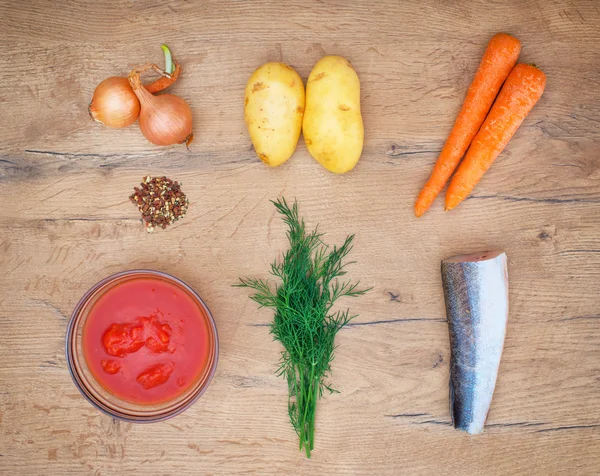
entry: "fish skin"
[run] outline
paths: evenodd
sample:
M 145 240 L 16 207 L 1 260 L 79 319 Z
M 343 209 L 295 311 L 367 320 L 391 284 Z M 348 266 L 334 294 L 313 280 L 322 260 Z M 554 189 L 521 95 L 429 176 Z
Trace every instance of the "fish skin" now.
M 470 434 L 481 434 L 483 430 L 492 399 L 504 343 L 508 313 L 508 289 L 507 258 L 505 253 L 500 251 L 490 251 L 452 257 L 442 261 L 442 277 L 449 327 L 451 354 L 450 371 L 450 410 L 454 427 Z

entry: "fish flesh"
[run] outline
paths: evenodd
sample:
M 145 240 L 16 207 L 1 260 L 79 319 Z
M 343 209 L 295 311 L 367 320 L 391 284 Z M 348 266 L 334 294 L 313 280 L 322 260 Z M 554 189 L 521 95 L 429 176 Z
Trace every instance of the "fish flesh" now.
M 450 373 L 450 409 L 454 427 L 470 434 L 482 434 L 492 399 L 504 343 L 508 313 L 508 291 L 507 258 L 505 253 L 500 251 L 492 251 L 451 257 L 442 261 L 442 277 L 449 328 L 451 352 Z
M 499 250 L 451 257 L 442 261 L 441 268 L 450 338 L 451 355 L 450 370 L 450 410 L 454 427 L 470 434 L 482 434 L 492 399 L 504 343 L 508 313 L 508 289 L 507 258 L 505 253 Z

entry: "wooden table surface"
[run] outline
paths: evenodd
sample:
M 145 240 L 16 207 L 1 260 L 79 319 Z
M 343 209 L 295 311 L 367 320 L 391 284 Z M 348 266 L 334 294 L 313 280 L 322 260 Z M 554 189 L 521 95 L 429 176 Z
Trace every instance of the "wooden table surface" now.
M 332 1 L 92 2 L 8 0 L 0 5 L 0 280 L 0 473 L 8 475 L 67 474 L 341 474 L 372 475 L 599 474 L 600 460 L 600 5 L 593 1 L 394 1 L 364 2 Z M 64 359 L 64 338 L 70 313 L 81 296 L 92 284 L 113 273 L 132 268 L 151 268 L 175 274 L 200 292 L 217 320 L 221 349 L 217 374 L 207 393 L 187 412 L 162 424 L 144 425 L 122 424 L 94 410 L 73 385 Z M 297 438 L 288 421 L 285 382 L 274 375 L 280 349 L 264 326 L 273 316 L 231 285 L 242 275 L 266 277 L 268 264 L 286 248 L 285 230 L 269 199 L 296 197 L 310 226 L 319 223 L 331 243 L 356 233 L 351 276 L 374 288 L 366 297 L 347 302 L 361 317 L 338 335 L 332 382 L 341 392 L 319 401 L 314 457 L 309 461 L 297 448 Z M 366 141 L 357 169 L 344 176 L 331 175 L 309 156 L 302 139 L 292 160 L 271 170 L 256 159 L 243 120 L 243 87 L 252 71 L 266 61 L 283 61 L 295 67 L 304 79 L 323 54 L 340 54 L 352 61 L 360 77 Z M 423 219 L 414 219 L 411 206 L 449 131 L 489 38 L 498 31 L 509 31 L 523 42 L 521 62 L 535 62 L 548 75 L 547 91 L 470 199 L 451 213 L 443 213 L 440 199 Z M 485 433 L 474 438 L 451 428 L 448 405 L 449 342 L 439 268 L 442 259 L 460 252 L 503 249 L 509 257 L 510 317 L 498 382 Z M 144 139 L 137 126 L 113 131 L 88 120 L 87 105 L 96 84 L 110 75 L 123 75 L 141 62 L 161 60 L 161 42 L 166 42 L 183 65 L 183 76 L 172 89 L 193 105 L 195 140 L 188 153 L 184 147 L 155 148 Z M 188 217 L 166 231 L 147 235 L 128 196 L 146 174 L 168 176 L 181 182 L 191 201 Z

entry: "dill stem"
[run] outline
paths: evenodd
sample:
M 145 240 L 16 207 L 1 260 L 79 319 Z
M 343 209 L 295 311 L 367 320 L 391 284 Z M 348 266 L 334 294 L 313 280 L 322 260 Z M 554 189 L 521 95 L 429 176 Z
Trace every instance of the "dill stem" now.
M 313 366 L 308 380 L 302 379 L 302 389 L 301 396 L 298 401 L 298 410 L 301 416 L 299 420 L 300 435 L 300 449 L 305 449 L 308 458 L 310 458 L 310 453 L 314 446 L 314 428 L 316 412 L 316 405 L 318 397 L 318 393 L 320 382 L 320 377 L 315 375 Z
M 300 449 L 302 449 L 302 445 L 304 445 L 307 452 L 307 457 L 310 457 L 310 448 L 307 442 L 307 424 L 306 419 L 308 410 L 310 406 L 310 388 L 312 384 L 314 371 L 314 367 L 312 367 L 310 377 L 308 380 L 308 386 L 305 385 L 307 381 L 303 372 L 301 377 L 303 382 L 302 389 L 302 406 L 298 406 L 302 416 L 300 423 L 301 432 L 300 437 Z
M 304 374 L 302 369 L 299 365 L 299 372 L 300 392 L 296 394 L 297 404 L 296 406 L 298 414 L 298 423 L 300 431 L 299 434 L 299 449 L 302 450 L 304 441 L 304 419 L 302 418 L 303 414 L 302 410 L 304 407 L 305 390 L 304 389 L 305 383 Z
M 310 446 L 310 450 L 313 450 L 314 446 L 314 431 L 316 412 L 316 403 L 318 399 L 318 394 L 320 382 L 321 381 L 317 380 L 313 382 L 314 390 L 313 396 L 315 408 L 313 412 L 312 417 L 310 424 L 309 436 Z

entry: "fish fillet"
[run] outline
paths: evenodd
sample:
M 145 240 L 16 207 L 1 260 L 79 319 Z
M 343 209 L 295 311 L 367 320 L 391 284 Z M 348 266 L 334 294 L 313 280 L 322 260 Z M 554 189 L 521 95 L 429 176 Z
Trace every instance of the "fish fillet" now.
M 442 277 L 449 328 L 451 351 L 450 378 L 450 409 L 454 427 L 470 434 L 482 433 L 492 399 L 504 343 L 508 313 L 508 282 L 506 253 L 498 251 L 492 251 L 452 257 L 442 261 Z

